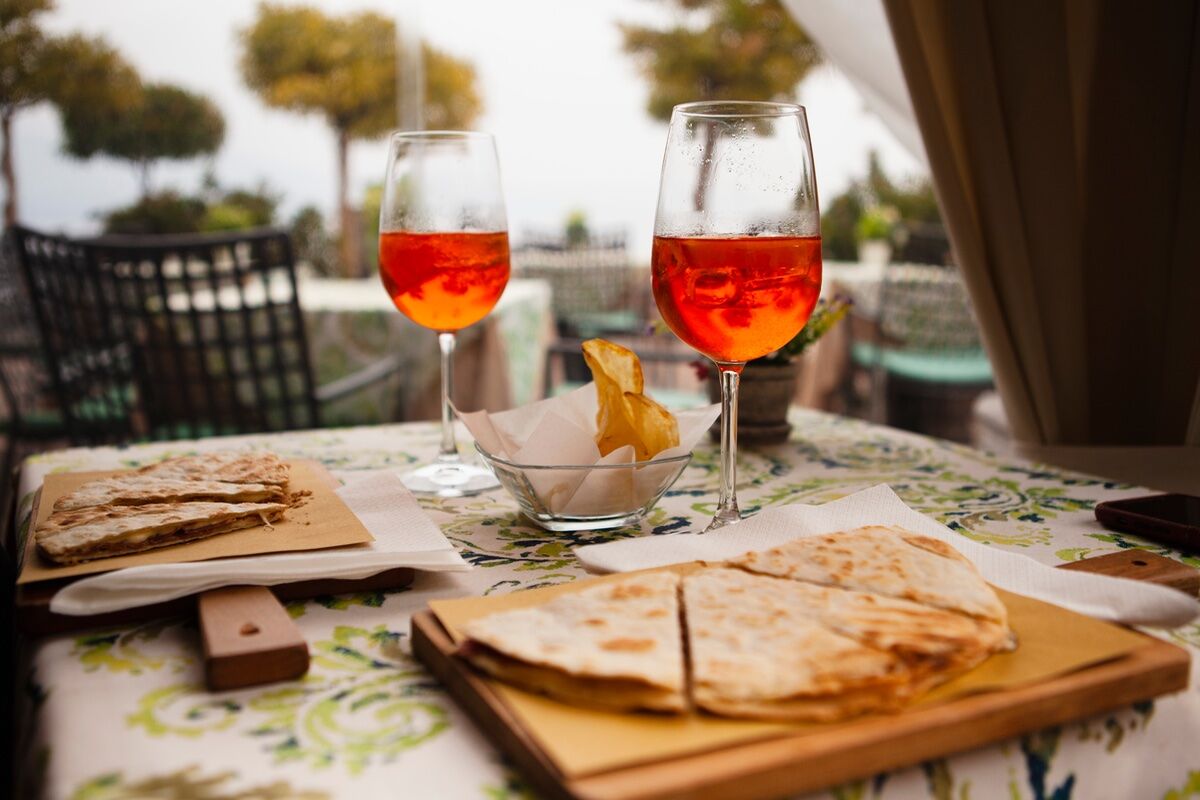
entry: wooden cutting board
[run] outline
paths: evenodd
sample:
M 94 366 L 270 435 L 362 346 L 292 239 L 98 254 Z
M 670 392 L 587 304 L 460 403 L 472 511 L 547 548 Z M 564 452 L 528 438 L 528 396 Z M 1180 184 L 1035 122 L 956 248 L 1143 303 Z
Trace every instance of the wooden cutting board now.
M 54 634 L 194 613 L 196 606 L 196 595 L 189 596 L 166 602 L 91 616 L 71 616 L 55 614 L 50 611 L 50 600 L 59 589 L 78 578 L 77 577 L 17 585 L 15 595 L 17 626 L 22 632 L 37 636 Z M 352 580 L 330 579 L 312 579 L 273 586 L 269 589 L 280 600 L 306 599 L 316 596 L 401 588 L 411 583 L 414 573 L 412 569 L 398 568 L 363 579 Z M 336 478 L 317 462 L 306 462 L 307 466 L 316 472 L 329 487 L 335 488 L 340 485 Z M 34 500 L 30 518 L 35 520 L 41 501 L 40 489 Z M 24 544 L 26 551 L 33 547 L 33 536 L 28 535 Z M 339 503 L 335 495 L 330 496 Z
M 26 634 L 42 636 L 125 624 L 172 616 L 199 615 L 206 677 L 210 690 L 224 690 L 297 678 L 305 674 L 309 664 L 308 646 L 301 632 L 282 607 L 281 602 L 320 596 L 403 588 L 413 582 L 413 568 L 395 568 L 360 580 L 314 579 L 281 584 L 270 587 L 246 586 L 226 587 L 155 604 L 89 616 L 56 615 L 49 607 L 54 594 L 66 585 L 85 576 L 17 585 L 14 598 L 17 627 Z M 309 467 L 317 471 L 328 486 L 336 488 L 340 483 L 321 465 L 309 461 Z M 31 519 L 36 519 L 41 498 L 40 489 L 32 508 Z M 32 534 L 24 541 L 27 549 L 34 546 Z
M 961 697 L 940 705 L 910 708 L 899 714 L 867 717 L 814 733 L 791 733 L 575 777 L 564 776 L 519 717 L 486 680 L 453 655 L 456 646 L 433 612 L 415 614 L 412 623 L 412 650 L 469 713 L 490 739 L 510 756 L 533 786 L 546 797 L 597 800 L 640 800 L 652 798 L 687 798 L 707 800 L 771 798 L 803 793 L 993 743 L 1027 732 L 1095 715 L 1186 688 L 1190 659 L 1186 650 L 1151 637 L 1123 657 L 1036 683 Z M 1094 571 L 1109 573 L 1143 569 L 1145 565 L 1116 564 L 1101 558 Z M 1133 557 L 1161 569 L 1147 553 Z M 1166 569 L 1177 582 L 1183 577 L 1177 570 Z

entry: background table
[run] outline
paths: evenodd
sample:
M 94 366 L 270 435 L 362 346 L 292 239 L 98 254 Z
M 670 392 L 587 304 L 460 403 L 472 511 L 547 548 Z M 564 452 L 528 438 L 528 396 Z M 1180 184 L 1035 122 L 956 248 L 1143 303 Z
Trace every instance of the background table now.
M 493 593 L 572 581 L 584 576 L 570 552 L 577 544 L 692 529 L 712 514 L 718 482 L 717 452 L 705 445 L 670 493 L 640 527 L 595 533 L 547 533 L 528 524 L 501 490 L 473 498 L 422 501 L 427 511 L 476 569 L 454 576 L 421 575 L 406 591 L 327 597 L 288 606 L 313 651 L 312 672 L 302 681 L 218 694 L 203 691 L 194 621 L 174 620 L 55 638 L 25 645 L 22 765 L 31 796 L 101 800 L 153 789 L 163 798 L 234 796 L 328 798 L 528 798 L 517 776 L 409 653 L 409 616 L 434 598 Z M 963 447 L 811 411 L 794 411 L 795 439 L 786 445 L 741 453 L 739 492 L 744 511 L 790 502 L 820 503 L 887 481 L 909 505 L 945 522 L 971 538 L 1055 564 L 1145 543 L 1100 529 L 1091 512 L 1097 500 L 1135 495 L 1138 489 L 992 457 Z M 1193 665 L 1193 689 L 1171 698 L 854 784 L 818 796 L 840 798 L 1159 798 L 1192 796 L 1200 783 L 1200 702 Z M 423 423 L 112 449 L 69 450 L 28 462 L 21 478 L 21 517 L 27 516 L 32 491 L 48 471 L 135 466 L 158 456 L 233 446 L 270 446 L 286 457 L 318 458 L 345 480 L 364 470 L 402 467 L 435 454 L 438 442 L 436 426 Z M 1200 655 L 1200 624 L 1164 634 Z M 1150 545 L 1148 549 L 1178 558 L 1178 553 Z
M 400 356 L 403 366 L 390 378 L 331 404 L 323 411 L 325 425 L 346 425 L 440 418 L 440 355 L 435 333 L 414 323 L 397 310 L 378 279 L 332 279 L 301 276 L 297 285 L 317 386 L 326 385 L 390 356 Z M 455 394 L 464 409 L 500 410 L 532 401 L 540 396 L 546 347 L 554 335 L 551 284 L 537 279 L 512 279 L 492 312 L 482 322 L 459 331 L 455 367 Z M 291 297 L 285 274 L 276 274 L 268 288 L 257 282 L 244 289 L 247 303 L 261 302 L 267 290 L 278 303 Z M 199 310 L 212 306 L 212 291 L 197 291 L 190 302 Z M 237 289 L 229 286 L 216 297 L 224 305 L 237 305 Z M 188 296 L 172 296 L 171 304 L 189 308 Z M 226 293 L 234 296 L 225 302 Z

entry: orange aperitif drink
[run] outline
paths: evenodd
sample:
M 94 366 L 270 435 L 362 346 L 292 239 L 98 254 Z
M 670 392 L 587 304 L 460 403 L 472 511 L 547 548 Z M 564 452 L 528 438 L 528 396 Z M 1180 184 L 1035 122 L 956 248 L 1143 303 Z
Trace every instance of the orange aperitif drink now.
M 396 307 L 416 323 L 437 331 L 457 331 L 484 318 L 497 303 L 508 281 L 510 272 L 508 232 L 494 232 L 458 232 L 442 233 L 386 232 L 381 234 L 379 249 L 381 278 Z
M 819 236 L 791 237 L 787 236 L 673 237 L 659 236 L 654 239 L 652 255 L 653 294 L 665 323 L 683 342 L 720 363 L 742 363 L 775 351 L 792 339 L 804 327 L 817 301 L 822 279 L 821 240 Z

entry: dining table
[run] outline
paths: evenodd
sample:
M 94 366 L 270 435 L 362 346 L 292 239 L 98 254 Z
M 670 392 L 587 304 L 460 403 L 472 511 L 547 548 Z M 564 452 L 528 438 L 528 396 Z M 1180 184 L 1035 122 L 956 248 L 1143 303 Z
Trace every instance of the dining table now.
M 422 497 L 419 504 L 473 569 L 458 573 L 420 573 L 408 588 L 289 601 L 285 608 L 308 642 L 312 665 L 303 679 L 225 692 L 205 690 L 196 620 L 190 616 L 21 640 L 18 650 L 18 771 L 22 797 L 91 800 L 125 797 L 181 798 L 528 798 L 538 796 L 411 652 L 410 617 L 435 599 L 505 593 L 581 580 L 587 576 L 572 551 L 580 545 L 698 530 L 714 511 L 719 477 L 719 450 L 705 439 L 673 487 L 639 524 L 603 531 L 550 533 L 526 520 L 502 488 L 465 498 Z M 747 516 L 778 504 L 822 504 L 877 484 L 887 484 L 912 508 L 942 522 L 963 537 L 1054 565 L 1135 547 L 1200 567 L 1198 557 L 1100 527 L 1093 514 L 1097 502 L 1145 494 L 1142 488 L 991 454 L 941 440 L 795 406 L 789 415 L 794 429 L 787 443 L 741 449 L 738 460 L 739 498 Z M 1200 692 L 1197 687 L 1200 623 L 1153 633 L 1191 652 L 1191 688 L 1168 697 L 817 792 L 812 798 L 1182 798 L 1200 795 Z M 431 460 L 441 440 L 436 424 L 419 422 L 49 452 L 26 460 L 19 477 L 18 533 L 27 533 L 33 494 L 48 473 L 135 467 L 171 455 L 223 449 L 269 448 L 286 459 L 317 459 L 344 483 Z M 474 455 L 464 429 L 458 443 L 466 457 Z

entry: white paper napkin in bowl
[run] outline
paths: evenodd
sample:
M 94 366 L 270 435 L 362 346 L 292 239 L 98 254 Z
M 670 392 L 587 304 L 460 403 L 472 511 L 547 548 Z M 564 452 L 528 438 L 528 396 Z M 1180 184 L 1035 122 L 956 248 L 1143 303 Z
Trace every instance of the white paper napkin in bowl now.
M 140 566 L 100 574 L 68 584 L 51 598 L 51 612 L 66 615 L 93 615 L 172 600 L 222 586 L 235 585 L 272 585 L 312 579 L 362 579 L 393 568 L 410 567 L 428 571 L 465 571 L 471 569 L 392 471 L 375 471 L 338 489 L 337 493 L 374 537 L 374 541 L 364 546 L 170 564 Z
M 630 446 L 621 447 L 602 457 L 596 442 L 596 417 L 598 406 L 595 383 L 589 383 L 569 393 L 498 413 L 481 412 L 457 413 L 482 450 L 515 464 L 529 466 L 601 466 L 635 463 L 635 450 Z M 613 509 L 634 510 L 649 501 L 676 465 L 653 463 L 689 453 L 721 413 L 719 403 L 674 413 L 678 426 L 680 444 L 657 454 L 634 474 L 629 470 L 526 470 L 525 477 L 550 513 L 584 516 L 596 513 L 611 513 Z
M 1053 568 L 1020 554 L 981 544 L 908 507 L 888 486 L 882 484 L 819 506 L 797 504 L 767 509 L 735 525 L 706 534 L 678 534 L 630 539 L 575 548 L 576 557 L 591 571 L 622 572 L 698 560 L 721 561 L 748 551 L 769 549 L 795 538 L 836 532 L 871 525 L 894 525 L 947 542 L 975 563 L 988 582 L 1012 592 L 1049 602 L 1099 619 L 1130 624 L 1171 628 L 1183 625 L 1200 615 L 1200 602 L 1176 590 L 1140 581 Z

